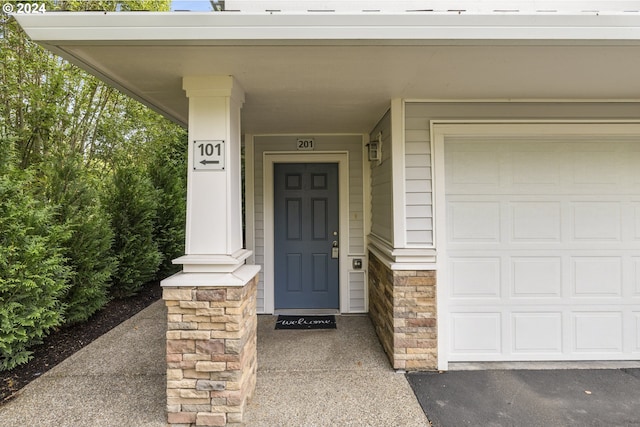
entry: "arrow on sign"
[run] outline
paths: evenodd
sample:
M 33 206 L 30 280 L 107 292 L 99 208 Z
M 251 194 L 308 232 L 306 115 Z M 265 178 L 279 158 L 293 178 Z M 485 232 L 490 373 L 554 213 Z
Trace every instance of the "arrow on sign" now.
M 219 164 L 220 162 L 216 160 L 203 160 L 200 162 L 202 165 L 213 164 Z

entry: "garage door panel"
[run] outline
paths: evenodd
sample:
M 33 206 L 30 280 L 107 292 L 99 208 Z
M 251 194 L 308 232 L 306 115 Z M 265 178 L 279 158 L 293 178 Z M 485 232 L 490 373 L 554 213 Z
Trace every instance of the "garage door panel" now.
M 467 354 L 476 354 L 478 353 L 499 355 L 502 351 L 502 341 L 501 337 L 502 331 L 502 317 L 501 313 L 495 312 L 489 312 L 477 313 L 471 312 L 469 313 L 454 313 L 451 318 L 452 334 L 452 349 L 454 353 Z
M 522 185 L 541 185 L 555 187 L 560 184 L 561 168 L 560 157 L 554 151 L 547 151 L 553 147 L 546 144 L 546 149 L 542 147 L 537 148 L 544 151 L 535 151 L 531 150 L 525 151 L 515 151 L 512 155 L 512 171 L 513 177 L 512 181 L 515 186 Z
M 520 138 L 512 134 L 456 139 L 449 137 L 444 141 L 445 207 L 447 271 L 443 275 L 447 301 L 444 307 L 448 318 L 449 359 L 453 361 L 494 360 L 640 360 L 640 137 L 621 137 L 610 135 L 535 136 L 530 134 Z
M 640 203 L 634 203 L 632 207 L 633 215 L 633 216 L 630 222 L 633 224 L 633 233 L 632 235 L 635 241 L 640 241 Z
M 448 240 L 450 245 L 485 242 L 502 244 L 553 243 L 568 245 L 583 245 L 583 248 L 594 248 L 593 244 L 598 244 L 598 248 L 620 248 L 618 242 L 630 242 L 633 248 L 638 248 L 640 241 L 640 202 L 632 203 L 627 196 L 618 196 L 618 201 L 605 201 L 613 198 L 609 195 L 597 196 L 597 200 L 583 196 L 578 197 L 556 196 L 485 196 L 460 196 L 448 197 L 447 204 L 447 222 Z M 614 243 L 609 246 L 600 246 L 609 243 Z
M 632 313 L 632 325 L 634 326 L 632 329 L 632 351 L 640 353 L 640 311 Z
M 558 242 L 562 240 L 561 231 L 561 203 L 556 201 L 522 201 L 510 203 L 511 209 L 512 233 L 511 240 L 517 242 L 534 242 L 545 241 Z
M 540 297 L 554 297 L 558 298 L 562 296 L 562 261 L 561 257 L 512 257 L 511 261 L 512 281 L 511 279 L 513 297 L 517 298 Z
M 511 340 L 513 344 L 512 349 L 513 353 L 540 353 L 538 352 L 562 354 L 562 343 L 563 325 L 561 312 L 543 313 L 534 313 L 520 312 L 512 314 L 512 333 Z
M 626 158 L 628 163 L 627 170 L 637 168 L 640 163 L 640 151 L 636 150 L 629 153 Z M 631 174 L 628 179 L 631 184 L 636 185 L 640 184 L 640 174 Z M 637 147 L 632 147 L 635 148 Z
M 452 161 L 455 166 L 450 170 L 451 184 L 456 185 L 469 185 L 476 186 L 483 184 L 499 185 L 500 181 L 500 174 L 499 159 L 491 149 L 480 151 L 476 150 L 479 146 L 475 144 L 459 147 L 451 153 Z M 479 161 L 482 165 L 477 165 Z
M 640 257 L 633 257 L 631 260 L 632 266 L 633 276 L 631 281 L 632 285 L 631 291 L 633 296 L 640 297 Z
M 598 150 L 604 144 L 598 143 L 592 144 L 581 144 L 572 148 L 578 149 L 571 153 L 571 161 L 573 168 L 573 184 L 581 185 L 584 184 L 620 184 L 620 163 L 623 159 L 614 150 Z
M 594 241 L 610 240 L 617 241 L 621 240 L 621 207 L 620 203 L 614 202 L 590 202 L 572 202 L 573 222 L 573 240 L 583 241 L 587 240 Z
M 466 298 L 470 297 L 481 298 L 499 298 L 501 295 L 501 261 L 499 257 L 470 257 L 450 259 L 449 265 L 452 277 L 451 298 Z
M 622 311 L 600 311 L 601 307 L 585 307 L 583 311 L 572 311 L 566 307 L 560 307 L 556 310 L 537 311 L 533 307 L 523 308 L 504 309 L 488 306 L 482 311 L 475 311 L 470 307 L 465 311 L 450 313 L 451 335 L 451 346 L 450 355 L 453 360 L 589 360 L 601 359 L 622 360 L 631 358 L 631 353 L 640 353 L 640 312 L 629 313 L 629 322 L 624 320 L 625 316 Z M 624 331 L 629 331 L 628 344 L 625 349 Z
M 573 321 L 574 351 L 579 353 L 592 352 L 598 353 L 605 352 L 615 352 L 620 353 L 623 349 L 622 333 L 623 329 L 623 316 L 621 312 L 579 312 L 573 314 Z
M 619 257 L 573 257 L 571 260 L 572 264 L 573 278 L 573 284 L 572 288 L 574 297 L 617 297 L 622 296 L 622 259 Z
M 461 201 L 449 203 L 448 207 L 450 232 L 451 240 L 455 242 L 466 242 L 475 241 L 496 242 L 500 241 L 500 202 L 467 202 Z

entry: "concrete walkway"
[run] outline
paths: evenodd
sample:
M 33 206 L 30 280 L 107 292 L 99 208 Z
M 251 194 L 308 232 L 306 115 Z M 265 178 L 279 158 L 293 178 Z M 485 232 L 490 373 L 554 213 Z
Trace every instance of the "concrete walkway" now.
M 395 426 L 412 427 L 427 426 L 428 422 L 404 375 L 392 370 L 367 315 L 357 316 L 337 316 L 337 330 L 275 330 L 275 316 L 259 316 L 258 337 L 258 372 L 256 393 L 250 404 L 246 415 L 247 425 L 264 427 L 317 426 Z
M 403 374 L 396 373 L 390 368 L 367 316 L 339 316 L 337 330 L 307 331 L 274 331 L 274 316 L 259 316 L 258 337 L 259 366 L 256 392 L 246 412 L 247 426 L 292 426 L 301 427 L 324 426 L 424 426 L 429 424 Z M 25 387 L 17 398 L 0 408 L 0 426 L 76 427 L 149 426 L 166 426 L 165 405 L 165 346 L 164 341 L 166 312 L 163 302 L 159 301 L 104 335 Z
M 166 426 L 165 367 L 165 351 L 166 311 L 163 301 L 159 301 L 132 317 L 82 349 L 25 387 L 19 396 L 0 408 L 0 426 L 69 427 Z

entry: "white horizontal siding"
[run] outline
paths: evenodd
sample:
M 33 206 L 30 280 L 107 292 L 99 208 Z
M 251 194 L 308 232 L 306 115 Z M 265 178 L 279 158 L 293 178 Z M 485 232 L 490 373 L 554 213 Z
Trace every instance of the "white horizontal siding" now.
M 367 312 L 368 306 L 366 296 L 366 276 L 364 271 L 351 271 L 349 274 L 349 300 L 350 304 L 349 311 L 352 313 Z
M 364 230 L 364 192 L 363 161 L 364 149 L 362 139 L 359 135 L 349 144 L 344 147 L 349 149 L 349 254 L 364 254 L 365 249 Z
M 418 218 L 420 217 L 425 218 L 432 218 L 432 206 L 413 205 L 413 206 L 409 205 L 407 208 L 407 218 Z
M 392 191 L 392 173 L 391 150 L 391 115 L 389 111 L 377 125 L 373 130 L 370 135 L 371 140 L 377 140 L 380 133 L 382 133 L 382 141 L 381 145 L 382 155 L 382 159 L 380 163 L 376 162 L 370 162 L 371 174 L 371 233 L 388 242 L 393 242 L 393 214 Z
M 431 167 L 411 167 L 406 168 L 405 175 L 407 180 L 427 180 L 431 179 Z
M 254 234 L 254 262 L 262 267 L 264 273 L 264 262 L 265 258 L 264 241 L 264 207 L 262 190 L 263 186 L 263 160 L 262 155 L 258 156 L 254 153 Z M 265 303 L 264 284 L 264 274 L 259 275 L 257 298 L 256 303 L 258 312 L 264 312 Z M 247 224 L 247 228 L 252 225 Z
M 421 118 L 405 119 L 405 181 L 406 219 L 406 241 L 408 246 L 427 246 L 433 244 L 432 208 L 432 178 L 430 144 L 428 120 Z
M 406 159 L 405 166 L 408 168 L 422 168 L 427 167 L 430 163 L 431 156 L 427 154 L 418 154 L 406 153 Z

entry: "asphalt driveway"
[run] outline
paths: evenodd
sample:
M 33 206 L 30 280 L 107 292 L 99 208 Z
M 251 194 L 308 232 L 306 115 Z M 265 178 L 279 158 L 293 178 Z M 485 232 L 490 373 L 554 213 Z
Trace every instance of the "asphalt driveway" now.
M 555 426 L 640 426 L 640 368 L 623 369 L 513 370 L 460 371 L 409 373 L 407 377 L 423 409 L 434 426 L 451 427 L 466 426 Z

